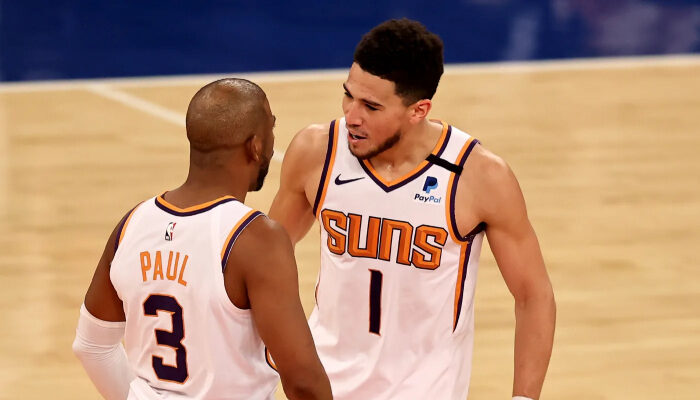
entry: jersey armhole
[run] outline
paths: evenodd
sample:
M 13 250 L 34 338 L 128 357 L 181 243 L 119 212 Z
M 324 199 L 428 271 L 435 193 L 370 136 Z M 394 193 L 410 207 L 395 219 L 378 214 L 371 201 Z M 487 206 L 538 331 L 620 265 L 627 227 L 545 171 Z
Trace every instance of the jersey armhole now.
M 115 255 L 119 246 L 123 239 L 128 225 L 132 217 L 136 210 L 144 202 L 141 202 L 129 211 L 123 218 L 118 227 L 114 245 L 114 251 Z
M 318 219 L 319 208 L 321 207 L 324 201 L 330 178 L 331 171 L 333 167 L 337 145 L 337 137 L 339 125 L 339 120 L 335 120 L 330 123 L 328 145 L 326 155 L 322 172 L 313 207 L 313 214 Z
M 250 210 L 247 214 L 242 217 L 231 230 L 224 243 L 223 247 L 221 251 L 221 262 L 222 272 L 225 271 L 226 266 L 228 261 L 231 250 L 236 240 L 245 228 L 256 218 L 264 214 L 262 212 L 255 210 Z
M 478 233 L 485 229 L 485 223 L 481 222 L 466 235 L 462 235 L 459 231 L 456 220 L 455 204 L 457 189 L 460 177 L 467 159 L 476 145 L 481 143 L 476 139 L 471 136 L 463 146 L 456 160 L 456 164 L 459 168 L 459 172 L 453 172 L 450 177 L 447 193 L 448 200 L 446 206 L 446 211 L 450 235 L 456 242 L 463 243 L 470 241 Z
M 277 367 L 272 358 L 271 354 L 268 349 L 266 345 L 264 348 L 264 356 L 268 366 L 278 373 L 278 371 Z

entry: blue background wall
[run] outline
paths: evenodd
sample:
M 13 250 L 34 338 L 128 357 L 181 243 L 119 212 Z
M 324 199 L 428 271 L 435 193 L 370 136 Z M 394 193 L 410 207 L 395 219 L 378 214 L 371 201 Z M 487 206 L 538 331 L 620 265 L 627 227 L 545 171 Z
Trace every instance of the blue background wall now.
M 467 62 L 658 54 L 700 52 L 700 0 L 462 0 L 436 1 L 396 0 L 380 1 L 358 0 L 340 2 L 322 1 L 157 1 L 0 0 L 0 81 L 232 72 L 349 67 L 356 44 L 364 32 L 385 19 L 405 16 L 419 20 L 444 39 L 446 62 Z

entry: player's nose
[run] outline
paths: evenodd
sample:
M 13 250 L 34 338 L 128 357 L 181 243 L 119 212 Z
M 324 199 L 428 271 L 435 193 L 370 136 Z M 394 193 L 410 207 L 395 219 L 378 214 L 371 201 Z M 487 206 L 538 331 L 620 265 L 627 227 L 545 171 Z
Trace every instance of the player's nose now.
M 344 108 L 344 114 L 347 125 L 354 127 L 358 127 L 361 125 L 362 121 L 358 102 L 350 101 Z

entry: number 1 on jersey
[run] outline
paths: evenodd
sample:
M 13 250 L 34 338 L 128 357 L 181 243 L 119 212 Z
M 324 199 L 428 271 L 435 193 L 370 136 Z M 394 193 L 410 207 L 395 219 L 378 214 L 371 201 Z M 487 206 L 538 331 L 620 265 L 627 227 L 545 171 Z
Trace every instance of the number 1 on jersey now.
M 381 271 L 369 269 L 371 275 L 370 279 L 369 302 L 369 332 L 380 335 L 381 319 L 381 296 L 383 276 Z

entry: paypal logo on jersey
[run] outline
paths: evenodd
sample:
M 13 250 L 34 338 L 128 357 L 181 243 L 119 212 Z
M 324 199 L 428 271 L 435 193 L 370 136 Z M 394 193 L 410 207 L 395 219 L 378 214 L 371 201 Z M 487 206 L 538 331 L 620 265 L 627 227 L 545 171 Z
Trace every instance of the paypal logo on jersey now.
M 430 176 L 428 176 L 425 181 L 424 186 L 423 184 L 423 189 L 426 193 L 430 193 L 431 190 L 437 188 L 438 186 L 438 182 L 437 178 Z
M 440 204 L 443 197 L 438 197 L 434 195 L 429 195 L 432 190 L 438 187 L 438 179 L 432 176 L 428 176 L 424 182 L 422 190 L 425 194 L 421 193 L 416 193 L 413 200 L 425 203 Z

